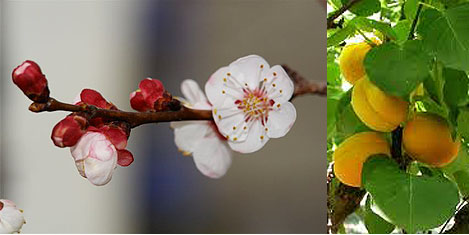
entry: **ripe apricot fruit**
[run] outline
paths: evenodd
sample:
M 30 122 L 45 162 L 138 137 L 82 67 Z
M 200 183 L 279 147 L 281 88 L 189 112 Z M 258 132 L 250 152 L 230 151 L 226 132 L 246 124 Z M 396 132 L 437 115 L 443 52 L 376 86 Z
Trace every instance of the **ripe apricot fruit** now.
M 397 97 L 388 95 L 376 86 L 366 77 L 365 77 L 356 82 L 353 88 L 351 102 L 354 111 L 362 122 L 366 124 L 370 128 L 377 131 L 385 132 L 389 132 L 393 130 L 403 122 L 406 120 L 408 107 L 408 103 L 402 100 Z
M 452 162 L 456 157 L 459 150 L 460 144 L 459 140 L 453 141 L 449 127 L 445 119 L 434 114 L 424 113 L 418 113 L 409 121 L 408 121 L 403 131 L 403 143 L 405 151 L 416 160 L 436 167 L 442 167 Z
M 363 63 L 365 57 L 367 53 L 372 47 L 366 42 L 361 42 L 359 43 L 349 44 L 344 47 L 339 58 L 339 63 L 340 69 L 344 77 L 349 83 L 353 84 L 364 76 L 366 75 L 365 70 Z
M 387 141 L 380 133 L 374 132 L 360 132 L 348 138 L 338 146 L 333 154 L 334 168 L 334 172 L 337 178 L 344 184 L 354 187 L 361 187 L 361 175 L 363 163 L 371 156 L 377 154 L 385 154 L 390 156 L 390 147 Z

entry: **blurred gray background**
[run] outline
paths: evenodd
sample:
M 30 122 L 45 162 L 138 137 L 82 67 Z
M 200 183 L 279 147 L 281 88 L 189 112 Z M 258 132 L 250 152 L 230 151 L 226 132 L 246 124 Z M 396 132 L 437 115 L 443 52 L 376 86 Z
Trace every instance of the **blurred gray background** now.
M 247 155 L 235 154 L 233 165 L 225 177 L 215 180 L 205 177 L 197 171 L 191 157 L 182 157 L 173 142 L 173 134 L 168 124 L 146 125 L 133 129 L 128 148 L 135 155 L 135 161 L 130 167 L 117 169 L 110 184 L 102 187 L 93 186 L 78 174 L 68 149 L 55 148 L 50 138 L 52 127 L 67 114 L 63 112 L 35 114 L 26 110 L 30 102 L 11 81 L 11 70 L 26 59 L 37 61 L 48 78 L 51 96 L 70 103 L 83 87 L 96 89 L 121 109 L 130 110 L 128 94 L 136 89 L 139 81 L 147 77 L 159 78 L 174 95 L 181 95 L 179 85 L 183 79 L 195 79 L 201 86 L 217 68 L 228 65 L 237 58 L 251 54 L 260 54 L 272 65 L 285 63 L 310 79 L 326 81 L 326 64 L 325 9 L 315 0 L 245 0 L 129 1 L 18 1 L 0 0 L 1 118 L 1 197 L 15 201 L 24 211 L 27 222 L 22 232 L 29 233 L 326 233 L 326 101 L 325 97 L 305 96 L 294 100 L 298 115 L 295 125 L 286 137 L 272 140 L 260 151 Z

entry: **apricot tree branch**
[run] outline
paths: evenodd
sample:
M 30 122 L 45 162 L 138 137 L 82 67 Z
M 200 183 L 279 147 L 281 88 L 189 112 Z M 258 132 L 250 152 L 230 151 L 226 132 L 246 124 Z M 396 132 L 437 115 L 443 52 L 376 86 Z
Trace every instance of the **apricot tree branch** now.
M 88 114 L 90 118 L 97 117 L 104 117 L 111 120 L 127 122 L 133 128 L 146 123 L 152 123 L 189 120 L 212 120 L 212 112 L 209 110 L 199 110 L 187 108 L 183 106 L 177 111 L 147 112 L 129 112 L 117 110 L 111 110 L 98 108 L 92 105 L 88 105 L 84 104 L 80 105 L 74 105 L 61 102 L 53 98 L 50 98 L 46 103 L 32 103 L 29 108 L 30 111 L 35 112 L 43 112 L 45 111 L 50 112 L 59 111 L 82 112 Z
M 212 112 L 209 110 L 198 110 L 189 108 L 182 106 L 179 110 L 173 111 L 149 112 L 129 112 L 117 110 L 102 109 L 94 106 L 85 104 L 75 105 L 61 102 L 51 97 L 45 103 L 35 102 L 30 105 L 29 110 L 36 113 L 43 112 L 65 111 L 74 112 L 79 112 L 87 114 L 90 118 L 97 117 L 103 117 L 111 120 L 127 122 L 131 128 L 133 128 L 143 124 L 151 123 L 192 120 L 212 120 Z M 307 94 L 315 94 L 325 96 L 327 92 L 326 84 L 320 84 L 307 80 L 289 67 L 285 65 L 284 68 L 291 77 L 295 85 L 295 89 L 292 98 Z
M 451 218 L 447 220 L 447 221 L 440 231 L 439 233 L 452 234 L 465 234 L 469 233 L 469 204 L 466 204 L 466 198 L 464 198 L 463 201 L 459 207 L 458 209 L 457 207 L 456 213 L 454 216 L 454 224 L 451 229 L 445 231 L 445 228 Z
M 308 94 L 324 96 L 327 96 L 327 86 L 326 82 L 318 83 L 315 82 L 307 79 L 302 76 L 288 66 L 284 64 L 282 66 L 293 81 L 295 86 L 294 95 L 293 93 L 292 99 L 296 97 L 297 96 Z
M 327 178 L 327 208 L 328 220 L 331 222 L 328 225 L 328 233 L 338 233 L 339 230 L 346 218 L 356 210 L 360 205 L 361 200 L 362 200 L 366 193 L 364 189 L 353 187 L 348 186 L 340 182 L 334 185 L 333 180 L 335 177 L 334 173 L 330 171 Z
M 334 20 L 344 13 L 346 11 L 352 7 L 354 5 L 361 1 L 362 0 L 350 0 L 340 8 L 330 16 L 327 19 L 327 29 L 328 29 L 332 28 L 334 24 L 333 25 Z

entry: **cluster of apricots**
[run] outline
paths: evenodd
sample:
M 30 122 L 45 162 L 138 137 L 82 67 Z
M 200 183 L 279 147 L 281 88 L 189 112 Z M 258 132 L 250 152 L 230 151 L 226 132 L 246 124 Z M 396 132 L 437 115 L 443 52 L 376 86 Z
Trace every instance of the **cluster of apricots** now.
M 361 175 L 363 163 L 372 155 L 380 154 L 391 155 L 390 145 L 383 134 L 392 131 L 401 125 L 404 125 L 402 142 L 405 152 L 414 159 L 433 167 L 441 167 L 447 165 L 456 158 L 460 144 L 459 140 L 454 141 L 449 127 L 445 119 L 431 113 L 415 113 L 409 115 L 409 103 L 398 97 L 392 96 L 387 94 L 375 85 L 368 78 L 363 63 L 366 55 L 372 46 L 366 42 L 345 45 L 339 59 L 340 69 L 344 78 L 353 86 L 351 101 L 352 108 L 360 120 L 373 131 L 362 132 L 349 137 L 338 146 L 333 155 L 335 176 L 344 184 L 355 187 L 361 187 Z

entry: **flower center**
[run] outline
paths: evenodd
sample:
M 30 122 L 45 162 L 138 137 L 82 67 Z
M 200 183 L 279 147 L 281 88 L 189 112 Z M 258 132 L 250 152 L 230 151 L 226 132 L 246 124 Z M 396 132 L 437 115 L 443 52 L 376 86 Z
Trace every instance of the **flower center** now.
M 264 89 L 261 90 L 256 88 L 253 92 L 249 89 L 243 89 L 244 93 L 243 98 L 235 101 L 235 103 L 238 107 L 238 109 L 242 110 L 245 116 L 245 121 L 248 122 L 254 120 L 261 120 L 263 126 L 268 118 L 268 114 L 272 109 L 273 104 L 275 103 L 273 100 L 269 99 L 267 93 Z

